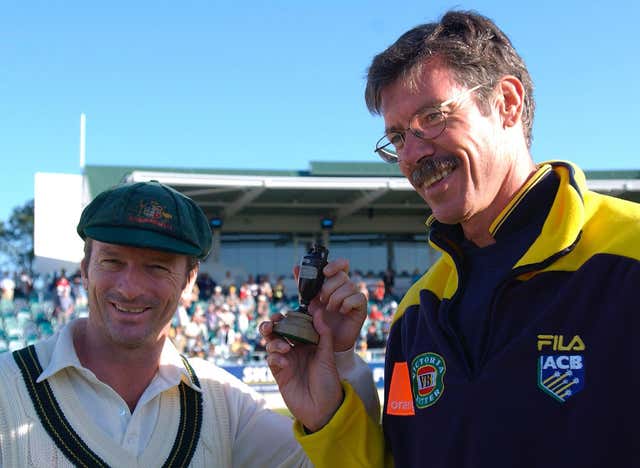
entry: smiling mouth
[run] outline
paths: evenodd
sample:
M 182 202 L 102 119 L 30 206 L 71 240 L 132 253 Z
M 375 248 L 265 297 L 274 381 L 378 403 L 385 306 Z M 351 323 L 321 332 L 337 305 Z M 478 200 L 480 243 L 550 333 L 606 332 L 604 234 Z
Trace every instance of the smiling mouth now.
M 430 186 L 443 179 L 454 171 L 459 165 L 458 159 L 452 156 L 447 156 L 445 157 L 437 158 L 433 157 L 425 159 L 420 166 L 413 171 L 411 175 L 412 184 L 416 187 L 422 187 L 429 188 Z
M 115 308 L 120 312 L 126 313 L 129 314 L 140 314 L 147 310 L 147 307 L 123 307 L 118 305 L 114 303 L 112 303 Z

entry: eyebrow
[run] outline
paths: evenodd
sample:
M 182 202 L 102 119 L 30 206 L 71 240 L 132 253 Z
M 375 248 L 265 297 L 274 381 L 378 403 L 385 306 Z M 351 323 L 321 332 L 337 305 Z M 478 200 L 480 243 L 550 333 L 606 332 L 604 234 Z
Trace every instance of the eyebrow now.
M 167 253 L 159 251 L 149 258 L 149 261 L 154 262 L 169 263 L 172 261 L 173 257 L 171 253 Z M 118 249 L 108 246 L 102 248 L 99 255 L 108 256 L 129 256 Z
M 111 247 L 105 246 L 106 247 L 102 247 L 98 253 L 100 255 L 108 255 L 113 256 L 122 254 L 116 249 Z

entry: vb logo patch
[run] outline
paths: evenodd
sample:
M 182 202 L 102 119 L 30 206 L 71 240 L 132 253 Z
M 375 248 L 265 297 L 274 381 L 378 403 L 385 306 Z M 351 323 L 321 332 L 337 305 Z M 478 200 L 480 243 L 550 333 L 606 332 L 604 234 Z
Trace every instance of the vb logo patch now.
M 537 348 L 540 353 L 538 360 L 538 387 L 558 401 L 563 403 L 569 398 L 583 389 L 585 380 L 585 365 L 583 352 L 586 348 L 580 336 L 576 335 L 565 345 L 565 337 L 561 335 L 537 335 Z
M 414 358 L 411 364 L 411 377 L 414 401 L 418 408 L 426 408 L 435 404 L 442 394 L 444 390 L 443 378 L 446 371 L 446 365 L 444 359 L 438 354 L 429 352 L 420 354 Z

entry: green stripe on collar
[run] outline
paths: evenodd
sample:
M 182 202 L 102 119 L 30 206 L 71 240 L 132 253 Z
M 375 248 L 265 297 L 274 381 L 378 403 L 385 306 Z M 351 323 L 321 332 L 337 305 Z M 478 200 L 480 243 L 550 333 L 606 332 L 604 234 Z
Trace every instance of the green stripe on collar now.
M 13 352 L 13 357 L 21 371 L 26 386 L 42 425 L 56 445 L 69 461 L 77 466 L 87 467 L 108 467 L 108 464 L 92 451 L 71 426 L 60 407 L 47 380 L 38 383 L 37 380 L 43 369 L 36 354 L 35 347 L 33 345 Z M 181 382 L 179 386 L 180 400 L 180 418 L 178 432 L 170 454 L 162 467 L 187 467 L 194 454 L 200 434 L 203 418 L 202 409 L 203 405 L 201 393 Z M 192 382 L 199 386 L 199 381 L 193 369 L 185 357 L 181 356 Z

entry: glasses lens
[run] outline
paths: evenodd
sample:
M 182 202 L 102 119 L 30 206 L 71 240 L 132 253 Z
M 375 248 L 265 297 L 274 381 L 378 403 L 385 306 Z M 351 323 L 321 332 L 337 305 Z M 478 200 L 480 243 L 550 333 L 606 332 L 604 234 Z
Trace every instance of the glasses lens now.
M 387 163 L 393 164 L 398 162 L 398 155 L 386 148 L 380 148 L 375 151 L 381 159 Z
M 446 126 L 446 121 L 444 113 L 438 109 L 434 108 L 428 108 L 414 115 L 410 123 L 410 128 L 415 135 L 420 138 L 432 139 L 440 135 L 444 130 Z
M 375 151 L 381 159 L 388 163 L 397 163 L 398 159 L 396 148 L 385 134 L 376 144 Z

